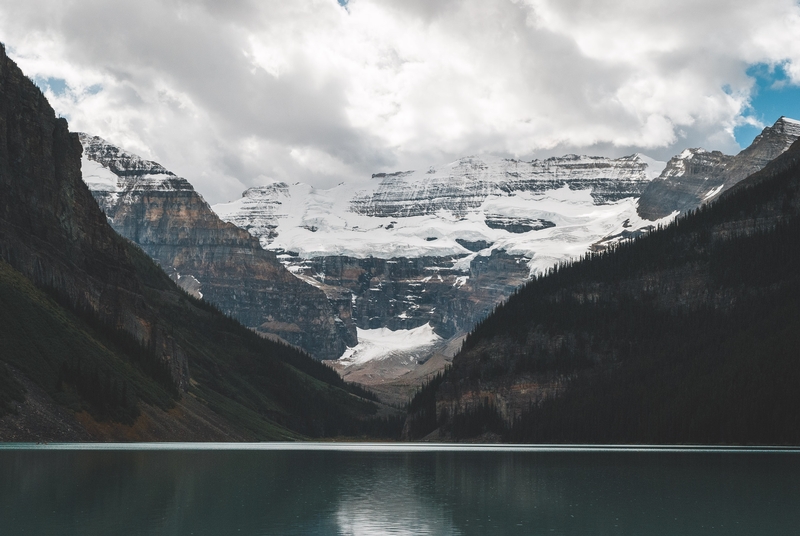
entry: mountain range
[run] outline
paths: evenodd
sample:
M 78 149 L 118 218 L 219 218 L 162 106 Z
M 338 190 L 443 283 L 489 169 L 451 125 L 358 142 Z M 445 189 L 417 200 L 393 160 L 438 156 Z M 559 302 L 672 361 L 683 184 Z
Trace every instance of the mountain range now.
M 798 444 L 798 406 L 800 305 L 800 142 L 795 141 L 789 149 L 756 173 L 728 188 L 715 202 L 705 204 L 661 229 L 555 269 L 525 285 L 471 332 L 449 370 L 433 378 L 411 403 L 406 435 L 411 438 L 507 440 L 516 442 L 579 443 Z
M 275 182 L 246 190 L 241 199 L 209 207 L 188 182 L 153 162 L 147 162 L 97 137 L 82 135 L 84 178 L 115 230 L 139 245 L 186 290 L 202 296 L 253 329 L 299 346 L 335 367 L 345 378 L 370 386 L 393 403 L 403 403 L 424 378 L 447 366 L 465 333 L 524 282 L 554 266 L 668 223 L 678 214 L 699 206 L 785 150 L 798 135 L 798 122 L 782 117 L 736 157 L 690 148 L 665 164 L 638 154 L 615 159 L 570 155 L 530 161 L 473 156 L 418 172 L 376 173 L 369 181 L 322 190 L 304 184 Z M 238 227 L 256 237 L 264 251 Z
M 308 185 L 274 182 L 247 190 L 239 200 L 210 207 L 186 179 L 95 136 L 71 133 L 37 88 L 1 50 L 0 61 L 0 438 L 7 440 L 253 440 L 341 436 L 400 437 L 422 439 L 540 442 L 797 443 L 797 335 L 800 324 L 797 240 L 800 218 L 800 122 L 782 117 L 736 156 L 690 148 L 664 164 L 638 154 L 615 159 L 575 155 L 531 161 L 473 156 L 423 170 L 376 174 L 368 181 L 321 191 Z M 373 387 L 384 400 L 401 404 L 425 380 L 408 407 L 408 416 L 377 401 L 374 394 L 340 377 Z

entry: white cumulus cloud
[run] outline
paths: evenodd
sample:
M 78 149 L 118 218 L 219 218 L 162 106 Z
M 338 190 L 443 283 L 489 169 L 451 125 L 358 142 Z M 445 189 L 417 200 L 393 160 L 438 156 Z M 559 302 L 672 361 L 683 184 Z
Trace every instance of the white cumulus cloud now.
M 367 179 L 372 172 L 419 168 L 480 152 L 524 157 L 575 152 L 612 155 L 642 151 L 663 159 L 690 145 L 736 152 L 733 127 L 754 121 L 745 114 L 754 82 L 745 72 L 753 64 L 781 65 L 794 85 L 800 81 L 800 8 L 794 0 L 733 1 L 711 0 L 656 0 L 651 2 L 607 0 L 352 0 L 344 8 L 335 0 L 114 0 L 0 0 L 0 36 L 13 60 L 45 87 L 51 79 L 65 80 L 66 90 L 55 84 L 47 92 L 56 111 L 69 118 L 72 129 L 93 133 L 155 160 L 190 180 L 211 203 L 237 198 L 241 190 L 269 178 L 324 186 Z

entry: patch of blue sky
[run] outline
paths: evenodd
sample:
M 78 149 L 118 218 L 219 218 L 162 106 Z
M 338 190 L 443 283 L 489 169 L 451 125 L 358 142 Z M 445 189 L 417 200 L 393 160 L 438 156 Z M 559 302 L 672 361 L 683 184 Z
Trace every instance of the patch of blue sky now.
M 37 86 L 44 90 L 50 90 L 57 96 L 62 96 L 73 89 L 68 85 L 64 79 L 52 77 L 45 78 L 36 76 L 34 80 Z M 99 84 L 95 84 L 84 89 L 83 93 L 94 95 L 102 91 L 102 86 Z
M 800 120 L 800 85 L 792 84 L 783 65 L 772 66 L 765 64 L 755 64 L 748 69 L 747 74 L 755 79 L 756 83 L 751 96 L 749 109 L 745 112 L 745 116 L 752 117 L 766 126 L 771 126 L 776 120 L 782 116 Z M 742 148 L 747 147 L 760 132 L 761 128 L 748 125 L 741 125 L 734 130 L 735 139 Z
M 42 89 L 48 89 L 58 96 L 64 95 L 66 92 L 68 87 L 65 80 L 63 79 L 51 77 L 45 78 L 36 76 L 33 81 Z
M 349 0 L 337 0 L 340 6 L 346 9 L 347 9 L 347 5 L 349 4 Z

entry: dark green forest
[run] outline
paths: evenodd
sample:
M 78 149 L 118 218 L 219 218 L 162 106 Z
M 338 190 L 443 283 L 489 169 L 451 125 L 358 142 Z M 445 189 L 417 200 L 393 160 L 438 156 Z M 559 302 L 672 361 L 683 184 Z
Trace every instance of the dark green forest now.
M 0 325 L 4 326 L 0 346 L 1 358 L 40 386 L 59 403 L 75 411 L 87 411 L 97 420 L 131 424 L 139 414 L 141 402 L 168 410 L 183 396 L 196 396 L 217 413 L 258 439 L 343 436 L 399 437 L 402 418 L 375 417 L 374 394 L 356 385 L 346 383 L 330 368 L 293 347 L 264 339 L 207 303 L 195 299 L 176 288 L 148 258 L 138 258 L 144 278 L 150 299 L 160 303 L 165 326 L 189 353 L 192 381 L 188 394 L 179 392 L 168 365 L 157 356 L 154 348 L 146 346 L 125 331 L 105 324 L 90 308 L 71 303 L 53 288 L 40 289 L 5 263 L 0 262 Z M 13 410 L 12 402 L 24 400 L 24 390 L 0 362 L 0 414 Z M 164 299 L 164 291 L 169 291 L 169 300 Z
M 494 432 L 511 442 L 604 443 L 800 444 L 800 286 L 800 171 L 797 163 L 800 147 L 796 143 L 784 157 L 719 200 L 643 237 L 623 243 L 570 264 L 558 266 L 520 289 L 471 332 L 447 373 L 424 387 L 410 405 L 409 429 L 416 438 L 437 429 L 456 440 Z M 521 376 L 560 379 L 567 385 L 561 394 L 540 400 L 503 421 L 491 402 L 451 415 L 436 410 L 436 400 L 458 400 L 460 393 L 506 385 Z

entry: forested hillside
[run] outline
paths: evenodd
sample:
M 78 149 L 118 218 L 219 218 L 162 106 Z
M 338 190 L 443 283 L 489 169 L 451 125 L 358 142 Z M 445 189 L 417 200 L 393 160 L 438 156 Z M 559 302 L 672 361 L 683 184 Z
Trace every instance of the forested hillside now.
M 366 434 L 386 434 L 400 422 L 376 417 L 378 408 L 362 389 L 345 384 L 333 371 L 295 348 L 265 340 L 208 304 L 187 295 L 140 249 L 113 231 L 81 178 L 81 146 L 76 134 L 69 133 L 65 119 L 57 118 L 42 93 L 5 54 L 0 45 L 0 440 L 110 439 L 133 440 L 216 440 L 279 439 Z
M 437 429 L 442 436 L 457 439 L 479 436 L 518 442 L 624 443 L 719 443 L 760 444 L 800 442 L 800 229 L 800 144 L 795 143 L 786 153 L 727 193 L 721 200 L 644 237 L 555 270 L 523 287 L 470 334 L 450 370 L 421 392 L 412 404 L 407 434 L 419 438 Z

